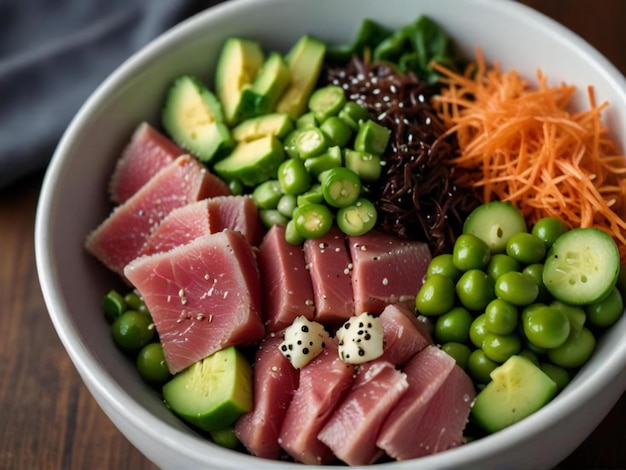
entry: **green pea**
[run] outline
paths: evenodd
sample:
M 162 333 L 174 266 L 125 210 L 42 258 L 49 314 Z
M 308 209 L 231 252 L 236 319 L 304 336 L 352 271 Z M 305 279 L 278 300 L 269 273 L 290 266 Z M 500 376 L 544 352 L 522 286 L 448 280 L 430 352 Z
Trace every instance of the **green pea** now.
M 495 293 L 497 297 L 510 303 L 515 305 L 522 306 L 532 304 L 538 296 L 539 288 L 531 276 L 520 272 L 511 271 L 502 275 L 495 280 Z
M 441 254 L 433 257 L 426 271 L 426 277 L 436 274 L 441 274 L 451 278 L 455 283 L 459 279 L 462 273 L 454 264 L 452 254 L 447 253 L 445 254 Z
M 475 349 L 470 355 L 468 359 L 467 368 L 469 374 L 476 384 L 488 384 L 491 380 L 490 373 L 500 365 L 498 363 L 488 358 L 481 349 Z
M 521 350 L 518 355 L 524 357 L 528 359 L 535 364 L 535 365 L 540 366 L 540 362 L 537 354 L 531 350 L 527 348 Z
M 486 328 L 486 314 L 479 314 L 474 320 L 470 326 L 469 335 L 470 342 L 477 348 L 482 348 L 482 346 L 485 336 L 488 332 Z
M 103 299 L 103 308 L 105 317 L 108 323 L 112 323 L 121 315 L 122 315 L 127 308 L 126 302 L 124 298 L 120 293 L 115 290 L 112 290 L 107 293 Z
M 530 233 L 524 232 L 518 232 L 509 239 L 506 246 L 506 253 L 518 261 L 523 264 L 529 264 L 540 263 L 545 259 L 546 251 L 546 247 L 543 241 Z
M 562 311 L 568 318 L 570 325 L 570 336 L 578 335 L 585 323 L 587 316 L 582 307 L 571 305 L 561 301 L 556 300 L 550 303 L 550 308 Z
M 298 158 L 288 158 L 280 164 L 277 175 L 283 194 L 297 195 L 301 194 L 308 190 L 311 184 L 310 176 L 304 165 L 304 162 Z
M 485 272 L 475 269 L 464 272 L 456 285 L 456 293 L 462 305 L 470 311 L 483 311 L 487 304 L 495 298 L 493 281 Z
M 502 253 L 492 254 L 486 271 L 494 281 L 501 275 L 507 272 L 514 271 L 521 271 L 521 266 L 518 261 L 511 257 Z
M 132 310 L 138 311 L 145 307 L 144 301 L 137 293 L 133 292 L 128 292 L 124 297 L 125 302 L 127 306 L 127 309 Z
M 259 217 L 264 226 L 269 229 L 274 225 L 278 225 L 285 226 L 290 220 L 282 214 L 276 209 L 260 209 L 259 212 Z
M 155 334 L 154 324 L 149 316 L 132 310 L 128 310 L 117 318 L 111 327 L 112 334 L 115 342 L 121 349 L 130 352 L 136 352 L 152 341 Z
M 352 135 L 352 130 L 346 122 L 337 116 L 330 116 L 320 124 L 320 128 L 329 140 L 332 146 L 336 145 L 342 147 L 346 146 Z
M 520 352 L 521 348 L 521 340 L 517 334 L 500 335 L 487 332 L 483 340 L 482 349 L 485 355 L 491 360 L 499 363 L 503 363 L 511 356 Z
M 553 364 L 566 368 L 576 368 L 585 364 L 595 349 L 595 338 L 589 329 L 583 327 L 578 335 L 574 337 L 570 337 L 560 346 L 547 351 L 548 357 Z
M 544 306 L 539 308 L 529 311 L 523 319 L 523 331 L 528 340 L 537 346 L 549 349 L 561 346 L 568 338 L 570 331 L 570 324 L 568 318 L 562 311 L 553 309 L 548 306 Z
M 146 344 L 139 352 L 136 361 L 136 365 L 140 375 L 145 381 L 157 385 L 161 385 L 168 381 L 170 377 L 170 373 L 165 359 L 162 344 L 158 342 Z
M 537 221 L 533 227 L 531 233 L 544 242 L 546 248 L 550 248 L 556 239 L 561 235 L 570 229 L 560 220 L 552 217 L 546 217 Z
M 447 342 L 442 345 L 441 349 L 455 359 L 456 363 L 464 370 L 467 370 L 468 360 L 471 353 L 471 349 L 465 344 L 457 342 Z
M 501 299 L 494 299 L 486 306 L 485 313 L 486 321 L 485 328 L 490 332 L 501 335 L 506 335 L 511 333 L 517 328 L 519 313 L 517 307 L 514 305 Z
M 464 307 L 456 307 L 438 317 L 435 324 L 435 337 L 440 344 L 452 342 L 466 343 L 469 339 L 469 330 L 474 318 Z
M 240 446 L 240 442 L 236 435 L 235 430 L 233 426 L 229 426 L 229 427 L 214 431 L 210 431 L 210 436 L 214 443 L 223 447 L 230 449 L 235 449 Z
M 539 290 L 538 289 L 537 302 L 548 302 L 552 298 L 547 289 L 543 281 L 543 269 L 544 265 L 541 263 L 537 263 L 530 265 L 526 266 L 521 272 L 528 275 L 533 279 L 537 285 Z
M 244 192 L 244 187 L 240 180 L 234 179 L 227 184 L 232 195 L 242 195 Z
M 602 300 L 585 306 L 585 310 L 589 321 L 592 325 L 604 328 L 609 326 L 616 322 L 621 316 L 624 310 L 624 305 L 622 297 L 618 289 L 615 287 L 610 291 L 609 295 Z
M 490 251 L 488 246 L 484 241 L 472 234 L 461 234 L 456 240 L 453 247 L 453 264 L 461 271 L 467 271 L 471 269 L 486 269 L 490 258 Z
M 569 372 L 565 368 L 549 363 L 544 362 L 540 364 L 541 370 L 547 375 L 556 383 L 557 387 L 557 391 L 563 390 L 570 380 Z
M 416 308 L 419 313 L 426 316 L 433 316 L 440 315 L 450 310 L 454 304 L 454 284 L 452 280 L 446 276 L 439 274 L 435 274 L 426 279 L 418 292 L 416 299 Z

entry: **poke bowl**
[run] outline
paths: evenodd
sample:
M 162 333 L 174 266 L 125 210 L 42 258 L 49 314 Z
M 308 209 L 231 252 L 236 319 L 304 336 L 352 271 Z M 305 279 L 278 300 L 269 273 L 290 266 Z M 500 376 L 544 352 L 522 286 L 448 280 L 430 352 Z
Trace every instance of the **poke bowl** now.
M 184 21 L 127 60 L 87 99 L 60 141 L 44 179 L 36 220 L 36 259 L 43 294 L 54 327 L 85 384 L 104 412 L 137 449 L 160 468 L 316 468 L 321 465 L 384 468 L 540 468 L 556 466 L 592 432 L 626 389 L 626 330 L 619 273 L 626 251 L 621 216 L 626 116 L 626 79 L 599 52 L 569 30 L 522 4 L 499 0 L 317 0 L 231 0 Z M 516 168 L 516 177 L 486 176 L 488 150 L 471 154 L 494 134 L 516 150 L 491 165 L 499 172 Z M 588 150 L 603 161 L 576 179 L 590 201 L 560 184 L 567 176 L 543 177 L 549 169 L 579 170 Z M 526 106 L 489 113 L 479 104 L 499 92 L 509 100 L 522 96 Z M 511 328 L 486 316 L 494 300 L 514 305 L 515 321 Z M 518 260 L 510 286 L 488 266 L 497 256 Z M 563 258 L 576 265 L 574 257 L 587 259 L 586 271 L 573 281 L 559 282 Z M 540 255 L 515 254 L 514 237 L 542 241 Z M 460 282 L 468 273 L 490 286 L 487 294 L 467 294 Z M 533 106 L 557 112 L 488 126 L 503 117 L 517 118 Z M 537 151 L 534 142 L 557 131 L 551 125 L 562 125 L 559 141 Z M 453 310 L 467 325 L 462 333 L 439 320 Z M 423 187 L 442 191 L 427 202 L 414 202 Z M 496 192 L 503 180 L 524 181 L 510 193 Z M 542 123 L 528 142 L 523 137 L 529 121 Z M 146 328 L 120 321 L 130 311 Z M 443 154 L 433 167 L 414 160 Z M 541 236 L 539 227 L 548 219 L 554 230 Z M 367 347 L 352 332 L 361 328 L 367 335 Z M 472 244 L 472 254 L 463 258 L 461 242 Z M 569 138 L 568 155 L 557 154 L 562 142 Z M 406 182 L 421 171 L 425 176 L 412 186 Z M 512 404 L 505 398 L 522 394 L 526 400 Z M 350 299 L 329 300 L 343 289 Z M 525 384 L 542 383 L 536 396 Z M 548 310 L 561 320 L 543 322 Z M 149 345 L 160 360 L 150 364 Z M 542 268 L 536 284 L 531 266 Z M 564 207 L 557 215 L 547 210 L 560 204 Z M 401 347 L 403 333 L 414 343 Z M 525 374 L 516 386 L 513 372 Z M 573 337 L 576 347 L 562 351 Z M 438 363 L 435 373 L 423 365 Z M 407 101 L 394 102 L 402 91 Z

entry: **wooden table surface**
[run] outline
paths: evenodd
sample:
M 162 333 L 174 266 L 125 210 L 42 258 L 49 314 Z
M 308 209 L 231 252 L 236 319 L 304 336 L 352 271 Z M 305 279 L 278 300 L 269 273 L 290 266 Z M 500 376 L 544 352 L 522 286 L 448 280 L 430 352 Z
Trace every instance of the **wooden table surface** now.
M 0 191 L 0 469 L 26 469 L 30 470 L 61 469 L 129 469 L 138 470 L 155 468 L 116 429 L 99 408 L 83 384 L 63 348 L 49 320 L 40 290 L 35 267 L 33 229 L 36 206 L 42 175 L 37 174 Z M 556 19 L 576 32 L 605 54 L 621 71 L 626 73 L 626 0 L 526 0 L 524 2 Z M 626 394 L 597 429 L 560 467 L 565 468 L 626 468 L 626 432 L 623 424 L 626 419 Z

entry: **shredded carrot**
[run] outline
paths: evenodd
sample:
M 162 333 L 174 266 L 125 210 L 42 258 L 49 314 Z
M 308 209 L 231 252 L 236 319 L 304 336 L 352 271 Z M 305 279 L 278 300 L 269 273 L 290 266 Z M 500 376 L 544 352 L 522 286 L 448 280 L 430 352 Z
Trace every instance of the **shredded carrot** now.
M 550 87 L 545 76 L 537 71 L 538 86 L 532 87 L 514 70 L 504 73 L 498 64 L 488 67 L 481 51 L 477 50 L 475 67 L 464 74 L 458 74 L 436 63 L 432 67 L 442 74 L 443 90 L 435 99 L 436 109 L 449 128 L 448 134 L 456 134 L 461 153 L 450 162 L 466 174 L 463 181 L 476 189 L 484 203 L 495 199 L 510 201 L 518 207 L 531 225 L 543 217 L 558 217 L 570 227 L 598 227 L 613 236 L 619 248 L 622 262 L 626 262 L 626 159 L 602 122 L 601 114 L 609 103 L 596 104 L 592 87 L 588 88 L 589 110 L 575 112 L 570 109 L 577 88 L 564 83 Z

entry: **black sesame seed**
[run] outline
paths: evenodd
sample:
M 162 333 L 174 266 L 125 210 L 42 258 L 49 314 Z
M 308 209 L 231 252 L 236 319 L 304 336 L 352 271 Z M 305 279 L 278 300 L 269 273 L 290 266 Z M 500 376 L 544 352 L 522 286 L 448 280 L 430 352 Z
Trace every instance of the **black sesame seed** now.
M 360 330 L 356 333 L 359 335 L 363 335 L 364 334 L 364 330 Z
M 309 349 L 305 347 L 306 348 L 303 348 L 302 352 L 305 356 L 306 355 L 309 353 Z
M 297 343 L 299 345 L 301 345 L 302 344 L 302 340 L 298 340 Z
M 363 356 L 365 355 L 365 351 L 363 349 L 359 349 L 359 353 L 358 351 L 359 356 Z
M 325 342 L 322 342 L 321 344 L 322 348 L 325 348 L 326 346 Z
M 363 328 L 364 327 L 364 323 L 363 322 L 359 322 L 359 328 Z
M 314 345 L 313 341 L 310 341 L 309 344 L 309 346 L 313 346 Z
M 293 350 L 293 346 L 294 345 L 290 344 L 289 343 L 288 348 L 291 352 Z
M 369 341 L 371 339 L 371 335 L 369 334 L 370 333 L 366 334 L 364 338 Z
M 301 327 L 301 331 L 306 333 L 307 331 L 308 333 L 309 329 L 307 325 L 304 325 Z
M 282 345 L 281 348 L 282 351 L 287 351 L 287 347 L 286 345 Z
M 344 325 L 344 327 L 346 330 L 349 329 L 350 326 L 350 322 L 346 322 Z

